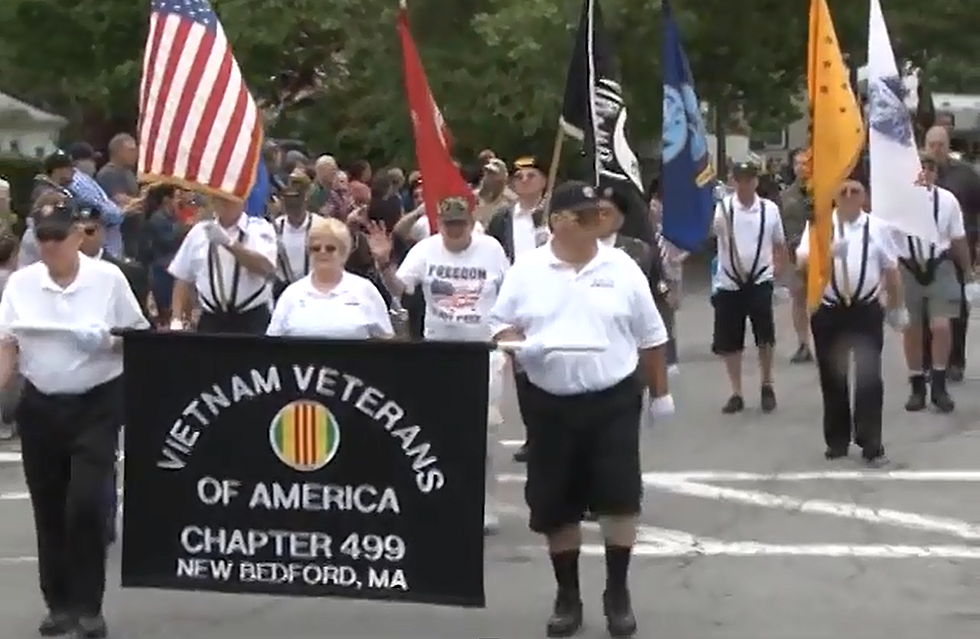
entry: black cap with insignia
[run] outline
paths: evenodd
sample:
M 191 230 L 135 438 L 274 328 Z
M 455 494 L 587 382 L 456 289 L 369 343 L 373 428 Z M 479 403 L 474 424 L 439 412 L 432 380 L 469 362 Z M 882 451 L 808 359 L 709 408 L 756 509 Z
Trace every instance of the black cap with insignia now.
M 733 164 L 731 171 L 733 177 L 737 179 L 742 178 L 756 178 L 759 174 L 759 168 L 756 164 L 746 161 Z
M 584 182 L 578 181 L 567 181 L 556 187 L 551 197 L 550 208 L 552 212 L 566 211 L 575 212 L 598 209 L 601 198 L 594 187 Z

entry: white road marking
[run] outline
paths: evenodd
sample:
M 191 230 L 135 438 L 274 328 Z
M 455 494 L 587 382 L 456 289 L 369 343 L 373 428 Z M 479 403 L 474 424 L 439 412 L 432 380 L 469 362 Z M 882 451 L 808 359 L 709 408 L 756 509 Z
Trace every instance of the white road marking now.
M 643 557 L 671 557 L 722 556 L 739 557 L 786 556 L 821 558 L 909 559 L 980 559 L 980 548 L 965 546 L 912 546 L 828 544 L 786 545 L 765 544 L 754 542 L 713 542 L 694 546 L 637 544 L 633 549 L 633 555 Z M 602 544 L 584 544 L 581 550 L 582 555 L 591 557 L 604 556 L 605 550 Z
M 502 446 L 506 448 L 517 448 L 524 444 L 524 440 L 501 440 L 497 443 Z
M 841 471 L 813 471 L 774 473 L 761 473 L 730 471 L 694 471 L 652 472 L 643 473 L 644 482 L 648 485 L 664 480 L 707 482 L 791 482 L 836 481 L 898 481 L 921 482 L 980 482 L 980 470 L 919 470 L 897 471 L 869 470 Z M 498 481 L 509 483 L 517 483 L 525 481 L 525 474 L 501 474 Z
M 645 484 L 672 493 L 715 500 L 734 502 L 774 509 L 826 515 L 877 524 L 894 526 L 915 530 L 947 534 L 969 540 L 980 540 L 980 527 L 961 520 L 924 515 L 882 508 L 871 508 L 853 503 L 839 502 L 820 499 L 802 499 L 791 496 L 717 486 L 687 481 L 654 479 L 648 482 L 645 477 Z

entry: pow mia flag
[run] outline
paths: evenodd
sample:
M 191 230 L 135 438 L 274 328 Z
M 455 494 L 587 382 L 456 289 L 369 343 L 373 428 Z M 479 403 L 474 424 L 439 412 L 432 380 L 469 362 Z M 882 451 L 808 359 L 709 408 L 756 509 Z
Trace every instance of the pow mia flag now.
M 598 0 L 583 0 L 581 16 L 568 72 L 560 120 L 560 124 L 566 135 L 583 142 L 588 174 L 585 179 L 593 183 L 602 191 L 610 187 L 628 196 L 629 205 L 621 233 L 653 244 L 655 239 L 646 201 L 637 158 L 626 137 L 627 114 L 612 48 L 604 28 Z

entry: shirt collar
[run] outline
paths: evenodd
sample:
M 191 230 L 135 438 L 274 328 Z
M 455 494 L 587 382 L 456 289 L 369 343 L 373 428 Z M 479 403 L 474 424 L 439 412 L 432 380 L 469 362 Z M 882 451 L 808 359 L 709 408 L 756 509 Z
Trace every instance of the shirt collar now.
M 760 199 L 757 194 L 749 206 L 745 207 L 734 193 L 731 196 L 731 205 L 733 210 L 748 213 L 754 213 L 760 211 Z
M 618 238 L 618 233 L 615 232 L 610 235 L 599 239 L 600 244 L 609 247 L 614 247 Z
M 868 216 L 868 214 L 862 211 L 857 216 L 854 221 L 850 222 L 843 220 L 840 217 L 836 209 L 834 211 L 834 222 L 840 221 L 846 226 L 850 228 L 861 226 L 864 224 Z
M 99 249 L 98 253 L 93 257 L 93 259 L 99 260 L 103 259 L 104 253 L 104 249 Z
M 584 273 L 592 270 L 612 260 L 611 251 L 618 250 L 605 245 L 600 241 L 598 245 L 598 250 L 595 256 L 586 264 L 580 269 L 579 273 Z M 566 268 L 570 266 L 568 263 L 563 261 L 556 256 L 552 249 L 552 239 L 547 242 L 548 252 L 548 261 L 549 265 L 555 268 Z
M 221 227 L 226 231 L 237 227 L 237 228 L 243 232 L 247 230 L 249 219 L 244 210 L 240 215 L 235 224 L 229 227 Z M 219 226 L 221 226 L 219 222 Z
M 57 293 L 71 293 L 86 286 L 89 273 L 90 273 L 92 259 L 79 252 L 79 266 L 74 280 L 67 287 L 62 287 L 55 282 L 51 277 L 49 272 L 45 268 L 41 282 L 42 289 L 53 291 Z

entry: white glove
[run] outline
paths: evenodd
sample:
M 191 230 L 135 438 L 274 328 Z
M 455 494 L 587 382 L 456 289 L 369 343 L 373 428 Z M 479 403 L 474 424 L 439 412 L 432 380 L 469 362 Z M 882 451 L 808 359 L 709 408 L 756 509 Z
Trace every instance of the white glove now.
M 513 354 L 515 358 L 522 367 L 526 367 L 528 363 L 541 362 L 549 351 L 543 342 L 535 340 L 526 340 L 520 344 L 520 348 Z
M 74 328 L 72 330 L 72 334 L 79 348 L 88 353 L 93 353 L 110 348 L 112 335 L 109 328 L 103 324 L 92 323 L 86 326 Z
M 842 259 L 847 256 L 848 248 L 848 243 L 847 239 L 837 239 L 832 242 L 831 247 L 831 255 L 837 259 Z
M 655 421 L 659 418 L 663 418 L 675 414 L 675 409 L 674 400 L 670 394 L 654 398 L 650 398 L 649 402 L 647 406 L 647 411 L 650 417 Z
M 231 243 L 230 239 L 217 223 L 211 221 L 205 228 L 206 235 L 210 243 L 220 246 L 227 246 Z
M 964 289 L 967 301 L 972 305 L 980 303 L 980 282 L 970 282 L 965 285 Z
M 170 320 L 169 329 L 172 331 L 179 331 L 184 330 L 185 326 L 183 321 L 178 318 L 174 318 Z
M 910 321 L 910 317 L 907 308 L 904 306 L 887 310 L 886 315 L 886 323 L 892 328 L 897 331 L 901 331 L 909 325 Z
M 783 286 L 779 286 L 774 289 L 774 299 L 778 302 L 784 302 L 791 299 L 791 292 L 787 287 Z

